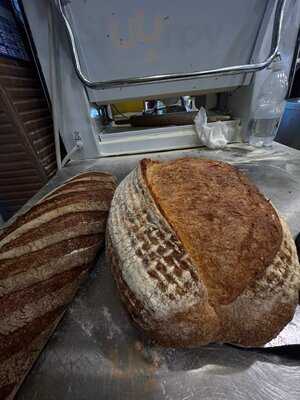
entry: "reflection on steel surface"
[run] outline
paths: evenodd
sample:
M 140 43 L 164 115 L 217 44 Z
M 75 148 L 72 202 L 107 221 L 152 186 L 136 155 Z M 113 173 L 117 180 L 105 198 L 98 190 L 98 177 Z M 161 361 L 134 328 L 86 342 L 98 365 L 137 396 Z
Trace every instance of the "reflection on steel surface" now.
M 75 400 L 90 399 L 131 400 L 139 398 L 145 400 L 197 400 L 201 399 L 236 400 L 254 399 L 265 400 L 298 400 L 300 396 L 300 364 L 299 347 L 292 348 L 291 357 L 285 347 L 275 349 L 245 350 L 223 345 L 214 345 L 188 350 L 165 349 L 148 342 L 133 326 L 120 302 L 118 294 L 108 266 L 102 254 L 90 278 L 68 310 L 65 317 L 19 392 L 18 400 L 40 399 L 47 400 L 54 399 Z M 186 156 L 199 156 L 231 162 L 247 173 L 250 177 L 274 204 L 287 220 L 294 235 L 300 231 L 300 155 L 298 151 L 276 144 L 272 150 L 252 149 L 245 145 L 233 145 L 224 150 L 214 151 L 199 149 L 151 154 L 145 155 L 154 159 L 165 159 Z M 106 170 L 115 174 L 120 181 L 144 155 L 85 161 L 81 163 L 75 162 L 61 171 L 43 190 L 48 191 L 72 175 L 87 169 Z M 300 314 L 298 309 L 294 320 L 271 344 L 299 343 L 300 331 Z

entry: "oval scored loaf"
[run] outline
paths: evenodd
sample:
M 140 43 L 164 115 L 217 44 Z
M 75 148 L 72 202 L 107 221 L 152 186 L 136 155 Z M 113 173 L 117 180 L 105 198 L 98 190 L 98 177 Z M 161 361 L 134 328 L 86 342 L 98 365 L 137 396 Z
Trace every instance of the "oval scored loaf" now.
M 71 179 L 45 196 L 29 210 L 0 232 L 0 399 L 12 399 L 21 382 L 47 341 L 60 319 L 67 304 L 71 301 L 79 286 L 93 262 L 99 249 L 104 242 L 104 237 L 108 212 L 116 184 L 115 180 L 110 174 L 102 172 L 85 172 Z
M 287 226 L 271 205 L 249 180 L 235 168 L 228 164 L 216 161 L 187 158 L 161 163 L 144 159 L 133 172 L 126 177 L 116 190 L 111 207 L 107 231 L 107 254 L 122 299 L 133 320 L 152 338 L 163 345 L 187 347 L 207 344 L 211 342 L 224 342 L 250 346 L 262 345 L 272 339 L 292 318 L 297 304 L 300 285 L 300 270 L 294 242 Z

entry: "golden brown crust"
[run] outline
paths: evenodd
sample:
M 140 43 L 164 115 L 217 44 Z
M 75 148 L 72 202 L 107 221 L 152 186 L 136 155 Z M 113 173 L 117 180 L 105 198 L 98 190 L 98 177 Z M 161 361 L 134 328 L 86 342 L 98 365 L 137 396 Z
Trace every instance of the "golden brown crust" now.
M 187 347 L 199 346 L 212 342 L 224 342 L 250 346 L 262 345 L 278 334 L 293 316 L 297 304 L 300 285 L 300 269 L 294 243 L 286 224 L 281 220 L 271 205 L 246 178 L 229 165 L 213 161 L 181 160 L 168 163 L 177 172 L 177 162 L 183 170 L 182 175 L 167 171 L 156 181 L 160 168 L 147 176 L 147 170 L 158 165 L 154 162 L 144 161 L 118 186 L 113 199 L 107 228 L 107 255 L 123 302 L 136 325 L 141 328 L 153 339 L 166 346 Z M 240 247 L 233 243 L 232 251 L 227 253 L 223 242 L 230 238 L 236 239 Z M 204 168 L 204 179 L 198 169 L 200 184 L 197 184 L 197 162 Z M 212 169 L 212 180 L 209 179 L 208 164 Z M 185 179 L 195 182 L 191 188 Z M 216 227 L 209 228 L 216 218 Z M 219 250 L 223 257 L 214 257 Z M 228 235 L 222 243 L 224 231 Z M 182 183 L 178 190 L 176 181 Z M 212 262 L 218 262 L 218 270 Z M 213 169 L 217 164 L 217 172 Z M 215 245 L 211 247 L 209 240 Z M 209 212 L 214 218 L 208 217 Z M 198 200 L 202 196 L 203 202 Z M 233 204 L 237 198 L 237 205 Z
M 222 162 L 202 159 L 185 158 L 163 163 L 143 160 L 142 166 L 145 170 L 145 175 L 148 186 L 156 202 L 197 266 L 201 277 L 208 289 L 211 302 L 226 304 L 231 302 L 248 286 L 263 274 L 267 266 L 271 263 L 279 249 L 282 239 L 281 225 L 277 215 L 272 206 L 249 180 L 235 168 Z
M 213 308 L 208 302 L 207 290 L 201 282 L 198 276 L 197 271 L 190 258 L 165 219 L 160 214 L 145 184 L 139 169 L 136 169 L 120 184 L 115 193 L 111 206 L 106 237 L 106 252 L 122 299 L 135 323 L 146 331 L 149 335 L 162 343 L 177 346 L 187 345 L 192 336 L 198 344 L 206 344 L 213 340 L 220 324 Z M 183 315 L 187 315 L 183 326 Z M 196 308 L 199 312 L 195 313 Z
M 268 266 L 263 276 L 251 285 L 234 301 L 228 305 L 222 305 L 217 308 L 217 312 L 221 318 L 223 326 L 222 330 L 223 334 L 222 341 L 238 344 L 245 346 L 259 346 L 268 342 L 277 335 L 290 320 L 292 320 L 298 301 L 298 292 L 300 288 L 300 268 L 297 254 L 294 242 L 288 227 L 285 221 L 280 218 L 283 231 L 283 239 L 279 250 L 271 264 Z
M 98 172 L 89 172 L 74 177 L 44 197 L 28 211 L 21 215 L 1 232 L 0 239 L 0 376 L 0 398 L 13 398 L 20 383 L 53 331 L 67 305 L 72 299 L 90 267 L 103 242 L 108 212 L 116 183 L 110 174 Z

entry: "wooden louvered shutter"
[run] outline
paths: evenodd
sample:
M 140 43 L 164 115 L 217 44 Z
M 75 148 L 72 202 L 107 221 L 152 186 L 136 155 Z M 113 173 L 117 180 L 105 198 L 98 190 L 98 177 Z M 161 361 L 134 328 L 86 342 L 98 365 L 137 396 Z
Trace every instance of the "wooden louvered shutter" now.
M 5 206 L 10 216 L 18 209 L 42 187 L 56 171 L 55 149 L 52 119 L 43 91 L 34 66 L 32 62 L 4 58 L 0 59 L 0 200 Z

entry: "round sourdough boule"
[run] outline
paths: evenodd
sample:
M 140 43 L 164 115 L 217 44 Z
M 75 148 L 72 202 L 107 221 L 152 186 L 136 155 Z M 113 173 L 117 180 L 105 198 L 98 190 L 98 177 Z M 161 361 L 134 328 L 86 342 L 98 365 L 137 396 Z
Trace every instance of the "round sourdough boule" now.
M 107 253 L 121 298 L 135 323 L 151 337 L 162 345 L 188 347 L 206 344 L 212 342 L 224 342 L 250 346 L 263 345 L 277 335 L 292 318 L 297 304 L 300 285 L 300 269 L 295 246 L 287 225 L 278 215 L 271 204 L 245 176 L 234 167 L 223 162 L 200 159 L 185 158 L 161 163 L 144 159 L 121 183 L 115 192 L 110 211 L 107 232 Z

